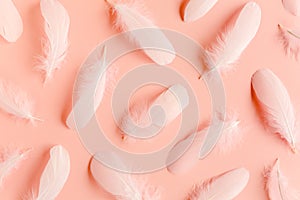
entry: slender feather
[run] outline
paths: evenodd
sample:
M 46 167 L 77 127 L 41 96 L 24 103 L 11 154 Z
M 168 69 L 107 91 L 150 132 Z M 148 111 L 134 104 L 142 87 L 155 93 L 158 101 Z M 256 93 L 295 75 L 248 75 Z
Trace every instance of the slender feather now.
M 31 101 L 26 93 L 20 89 L 15 87 L 9 83 L 0 80 L 0 109 L 18 118 L 28 120 L 31 122 L 37 121 L 35 120 L 41 121 L 41 120 L 33 116 L 33 102 Z
M 39 191 L 37 197 L 31 197 L 31 199 L 38 200 L 54 200 L 59 194 L 63 188 L 68 178 L 70 171 L 70 160 L 69 155 L 66 149 L 65 149 L 61 146 L 54 146 L 50 151 L 50 158 L 44 170 L 40 179 Z
M 300 2 L 297 0 L 282 0 L 282 3 L 286 11 L 287 11 L 292 14 L 296 16 L 299 16 L 300 14 Z
M 175 58 L 175 51 L 172 45 L 168 39 L 160 29 L 149 19 L 145 17 L 141 10 L 141 6 L 137 4 L 137 1 L 130 3 L 125 3 L 119 0 L 116 1 L 112 0 L 106 0 L 110 7 L 115 18 L 115 23 L 116 27 L 127 33 L 129 40 L 137 44 L 144 52 L 144 53 L 156 63 L 160 65 L 166 65 L 171 63 Z
M 246 169 L 242 168 L 238 168 L 238 169 L 233 170 L 220 175 L 209 180 L 200 185 L 196 185 L 186 199 L 189 200 L 231 200 L 239 195 L 244 189 L 247 186 L 249 178 L 249 173 Z
M 192 22 L 202 17 L 209 12 L 212 8 L 218 1 L 219 0 L 189 0 L 185 6 L 184 13 L 184 21 L 187 22 Z
M 207 52 L 204 57 L 204 61 L 209 71 L 217 69 L 223 73 L 231 70 L 233 65 L 236 63 L 240 56 L 255 36 L 259 28 L 261 20 L 261 9 L 257 3 L 253 2 L 248 2 L 244 7 L 240 13 L 232 28 L 228 29 L 227 31 L 217 38 L 216 44 L 211 47 Z
M 280 32 L 280 37 L 281 43 L 282 43 L 285 50 L 286 54 L 296 59 L 298 59 L 299 54 L 300 50 L 300 32 L 299 28 L 295 28 L 292 30 L 289 29 L 279 24 L 278 23 L 278 27 Z
M 299 131 L 297 127 L 297 122 L 294 109 L 289 95 L 287 90 L 283 84 L 280 80 L 271 70 L 267 69 L 259 69 L 252 77 L 252 85 L 253 91 L 263 113 L 264 118 L 266 123 L 270 129 L 271 132 L 277 134 L 284 140 L 285 140 L 292 150 L 296 152 L 299 139 Z
M 97 160 L 97 156 L 101 157 L 101 154 L 96 154 L 93 158 L 91 162 L 90 168 L 92 175 L 99 185 L 108 192 L 115 196 L 119 200 L 160 200 L 161 193 L 159 189 L 155 187 L 148 184 L 146 180 L 136 176 L 119 172 L 118 172 L 103 165 Z M 110 158 L 114 162 L 114 166 L 123 166 L 120 168 L 124 169 L 124 165 L 120 159 L 114 154 L 109 154 Z
M 38 68 L 45 72 L 45 82 L 52 77 L 55 70 L 60 68 L 66 56 L 68 47 L 69 45 L 68 38 L 70 22 L 70 19 L 66 9 L 63 6 L 58 0 L 40 0 L 40 6 L 42 15 L 45 21 L 44 29 L 46 37 L 43 42 L 43 47 L 44 55 L 41 59 L 41 64 Z
M 298 200 L 300 197 L 298 192 L 289 186 L 287 178 L 283 175 L 280 169 L 279 162 L 278 158 L 274 165 L 268 169 L 267 168 L 265 176 L 266 178 L 266 191 L 268 192 L 268 196 L 270 200 Z
M 3 38 L 9 42 L 16 42 L 17 40 L 21 35 L 23 31 L 23 23 L 21 17 L 12 0 L 1 0 L 0 3 L 0 34 Z

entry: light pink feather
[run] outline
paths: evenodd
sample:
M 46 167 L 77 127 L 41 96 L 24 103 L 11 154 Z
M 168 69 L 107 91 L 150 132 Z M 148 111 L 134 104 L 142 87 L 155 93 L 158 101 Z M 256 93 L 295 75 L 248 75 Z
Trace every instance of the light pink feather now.
M 183 17 L 185 22 L 192 22 L 202 17 L 209 12 L 212 8 L 218 1 L 219 0 L 190 0 L 186 3 L 184 11 L 184 17 Z
M 21 35 L 23 31 L 23 23 L 21 17 L 12 0 L 1 0 L 0 3 L 0 34 L 3 38 L 9 42 L 16 42 L 17 40 Z
M 297 126 L 297 120 L 295 114 L 294 108 L 287 90 L 283 84 L 280 80 L 271 70 L 267 69 L 259 69 L 252 77 L 252 85 L 253 91 L 258 102 L 264 118 L 267 125 L 272 133 L 278 134 L 290 147 L 295 153 L 298 147 L 299 135 L 299 130 Z
M 200 185 L 196 185 L 186 199 L 187 200 L 231 200 L 238 196 L 244 189 L 247 186 L 249 178 L 249 173 L 246 169 L 242 168 L 238 168 L 224 173 L 220 175 L 210 179 L 211 180 L 206 181 Z
M 300 1 L 298 0 L 282 0 L 282 3 L 284 7 L 286 10 L 287 11 L 296 16 L 299 16 L 300 14 Z
M 287 178 L 283 175 L 280 169 L 279 162 L 278 158 L 274 165 L 268 169 L 267 168 L 265 176 L 266 178 L 266 190 L 268 193 L 269 200 L 298 200 L 300 199 L 299 192 L 298 192 L 289 186 Z
M 278 26 L 280 33 L 280 39 L 282 43 L 285 50 L 286 54 L 296 59 L 298 59 L 299 54 L 300 50 L 300 29 L 295 27 L 293 30 L 291 30 L 279 24 Z

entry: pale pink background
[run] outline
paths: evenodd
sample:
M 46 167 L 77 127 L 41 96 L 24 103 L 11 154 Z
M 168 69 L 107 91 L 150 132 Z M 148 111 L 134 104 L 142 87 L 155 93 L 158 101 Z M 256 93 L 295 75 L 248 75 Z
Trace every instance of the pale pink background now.
M 66 63 L 61 70 L 56 72 L 53 80 L 43 87 L 41 74 L 33 69 L 36 64 L 35 56 L 41 54 L 41 48 L 40 41 L 43 34 L 43 22 L 39 8 L 39 0 L 14 0 L 24 22 L 24 32 L 20 39 L 15 44 L 8 44 L 1 37 L 0 42 L 0 78 L 11 81 L 28 91 L 36 102 L 36 115 L 46 121 L 34 127 L 30 124 L 21 121 L 17 121 L 1 112 L 0 117 L 0 146 L 33 147 L 34 151 L 26 162 L 8 178 L 0 192 L 0 200 L 11 200 L 20 199 L 23 195 L 32 190 L 37 190 L 40 175 L 49 158 L 48 151 L 51 146 L 61 143 L 70 152 L 72 165 L 70 177 L 63 190 L 57 199 L 64 200 L 69 199 L 76 200 L 87 199 L 91 200 L 102 199 L 113 199 L 94 183 L 88 172 L 90 156 L 82 144 L 76 132 L 67 129 L 64 123 L 66 116 L 71 109 L 72 89 L 77 70 L 89 53 L 96 45 L 117 32 L 113 29 L 105 7 L 105 0 L 60 0 L 71 16 L 70 44 L 71 44 Z M 300 68 L 298 62 L 286 56 L 278 39 L 278 31 L 277 24 L 292 25 L 299 22 L 299 18 L 294 17 L 285 11 L 280 0 L 269 1 L 265 0 L 256 0 L 262 9 L 262 23 L 258 34 L 242 56 L 235 72 L 228 75 L 224 82 L 227 92 L 228 106 L 239 113 L 243 124 L 245 136 L 243 145 L 235 150 L 229 155 L 224 156 L 214 153 L 207 159 L 198 163 L 187 175 L 175 176 L 163 170 L 150 175 L 150 183 L 164 188 L 163 199 L 179 200 L 184 198 L 193 184 L 233 168 L 242 167 L 249 169 L 251 176 L 248 186 L 236 199 L 242 200 L 267 199 L 264 187 L 263 171 L 265 166 L 269 165 L 279 156 L 283 172 L 290 178 L 291 184 L 300 190 L 300 155 L 293 155 L 280 139 L 264 130 L 251 99 L 250 86 L 251 75 L 258 69 L 264 67 L 271 68 L 281 79 L 289 90 L 297 111 L 300 111 L 300 86 L 299 82 Z M 233 14 L 241 8 L 247 1 L 243 0 L 222 0 L 203 18 L 194 23 L 187 24 L 182 22 L 179 14 L 180 0 L 146 0 L 145 3 L 157 25 L 183 33 L 205 46 L 212 42 L 220 30 Z M 151 142 L 138 143 L 130 146 L 121 143 L 110 114 L 109 98 L 107 97 L 99 110 L 99 118 L 109 132 L 109 136 L 114 142 L 130 151 L 149 151 L 165 144 L 177 127 L 175 122 L 164 131 L 163 135 Z M 202 122 L 210 118 L 210 100 L 204 83 L 198 80 L 198 75 L 193 68 L 179 58 L 169 66 L 183 74 L 189 81 L 198 97 Z M 120 68 L 120 76 L 135 66 L 150 61 L 141 53 L 127 55 L 114 64 Z M 149 88 L 141 92 L 145 94 L 157 94 L 163 89 L 157 87 Z

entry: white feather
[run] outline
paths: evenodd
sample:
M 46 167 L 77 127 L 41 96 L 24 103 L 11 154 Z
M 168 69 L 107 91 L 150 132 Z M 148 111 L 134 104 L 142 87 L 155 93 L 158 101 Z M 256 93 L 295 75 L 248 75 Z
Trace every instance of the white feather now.
M 184 21 L 187 22 L 192 22 L 202 17 L 209 12 L 212 8 L 218 1 L 219 0 L 189 0 L 186 5 L 184 11 Z
M 55 70 L 60 68 L 62 64 L 65 59 L 69 45 L 68 38 L 70 22 L 70 19 L 66 9 L 63 6 L 58 0 L 40 0 L 40 6 L 42 15 L 45 21 L 44 29 L 46 36 L 43 42 L 43 47 L 44 55 L 41 59 L 41 64 L 39 67 L 40 70 L 44 71 L 46 76 L 44 81 L 46 81 L 52 77 Z
M 286 10 L 287 11 L 296 16 L 299 16 L 300 14 L 300 1 L 298 0 L 282 0 L 283 5 Z
M 168 39 L 164 34 L 151 20 L 147 18 L 139 11 L 140 9 L 136 2 L 132 3 L 123 3 L 120 1 L 106 0 L 112 9 L 115 16 L 116 14 L 115 25 L 123 31 L 127 31 L 127 36 L 129 37 L 130 41 L 134 41 L 144 52 L 147 56 L 151 58 L 154 62 L 160 65 L 166 65 L 171 63 L 175 58 L 175 51 L 172 45 Z
M 217 43 L 209 49 L 204 57 L 204 61 L 209 71 L 217 69 L 222 72 L 226 72 L 231 70 L 233 64 L 235 64 L 238 59 L 243 52 L 255 36 L 259 28 L 261 20 L 261 8 L 257 3 L 253 2 L 248 2 L 244 7 L 240 13 L 232 28 L 228 29 L 227 31 L 217 38 Z

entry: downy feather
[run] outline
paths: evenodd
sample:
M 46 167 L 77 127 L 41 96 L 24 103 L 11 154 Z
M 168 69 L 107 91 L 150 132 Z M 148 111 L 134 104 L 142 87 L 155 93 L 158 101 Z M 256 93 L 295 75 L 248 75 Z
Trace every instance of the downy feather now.
M 120 0 L 106 0 L 112 10 L 112 14 L 115 16 L 115 26 L 125 32 L 127 32 L 127 37 L 128 35 L 130 41 L 132 41 L 144 51 L 144 53 L 156 63 L 160 65 L 166 65 L 171 63 L 175 58 L 175 51 L 172 45 L 168 39 L 160 29 L 149 19 L 144 16 L 141 11 L 140 5 L 138 5 L 136 1 L 129 3 L 125 3 Z
M 17 40 L 21 35 L 23 31 L 23 23 L 21 17 L 12 0 L 1 0 L 0 3 L 0 34 L 6 41 L 11 42 L 16 42 Z
M 45 72 L 45 82 L 52 77 L 55 70 L 60 68 L 62 64 L 66 57 L 67 52 L 69 45 L 68 38 L 70 22 L 70 19 L 66 9 L 63 6 L 58 0 L 40 0 L 40 6 L 42 15 L 45 21 L 44 29 L 45 33 L 45 37 L 43 41 L 43 51 L 44 55 L 40 58 L 41 64 L 38 68 Z
M 289 29 L 279 24 L 278 23 L 278 27 L 280 32 L 280 39 L 286 53 L 288 55 L 289 55 L 297 60 L 299 55 L 300 49 L 300 32 L 299 28 L 295 28 L 292 30 Z
M 296 152 L 299 139 L 299 131 L 297 126 L 297 122 L 294 109 L 289 95 L 287 90 L 283 84 L 280 80 L 271 70 L 267 69 L 259 69 L 252 77 L 252 85 L 253 91 L 258 102 L 264 118 L 267 125 L 271 132 L 277 134 L 284 140 L 285 140 L 292 150 Z
M 224 73 L 231 70 L 233 65 L 236 63 L 240 56 L 255 36 L 259 28 L 261 20 L 261 8 L 257 3 L 253 2 L 248 2 L 244 7 L 240 13 L 232 28 L 228 29 L 227 31 L 217 38 L 216 44 L 206 51 L 207 53 L 204 57 L 204 62 L 207 67 L 207 71 L 209 72 L 213 70 L 220 70 L 220 72 Z
M 242 168 L 238 168 L 238 169 L 233 170 L 220 175 L 209 180 L 200 185 L 196 185 L 186 199 L 187 200 L 231 200 L 238 196 L 244 189 L 247 186 L 249 178 L 249 173 L 246 169 Z
M 279 160 L 277 159 L 274 165 L 268 169 L 267 168 L 265 176 L 266 178 L 266 190 L 268 193 L 269 200 L 298 200 L 300 197 L 298 192 L 294 189 L 289 186 L 287 178 L 282 174 L 280 168 L 279 164 Z
M 184 17 L 183 17 L 185 22 L 192 22 L 202 17 L 209 12 L 218 1 L 219 0 L 190 0 L 186 3 L 184 11 Z
M 298 0 L 282 0 L 282 3 L 286 11 L 287 11 L 292 14 L 296 16 L 299 16 L 300 14 L 300 1 Z

